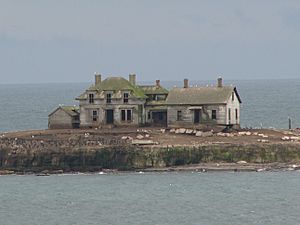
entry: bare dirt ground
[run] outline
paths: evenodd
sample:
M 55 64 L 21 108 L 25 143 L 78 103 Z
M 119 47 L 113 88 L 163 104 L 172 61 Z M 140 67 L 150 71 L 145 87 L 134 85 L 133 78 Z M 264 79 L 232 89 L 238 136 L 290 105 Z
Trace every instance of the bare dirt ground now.
M 0 133 L 0 137 L 29 139 L 48 140 L 68 140 L 69 138 L 88 137 L 99 136 L 118 139 L 141 140 L 150 140 L 161 146 L 171 145 L 175 146 L 180 145 L 217 144 L 241 144 L 274 143 L 300 143 L 300 132 L 297 131 L 261 129 L 257 130 L 247 130 L 235 131 L 227 133 L 216 133 L 208 135 L 196 136 L 195 132 L 191 134 L 183 133 L 175 133 L 174 130 L 158 128 L 130 128 L 97 129 L 67 129 L 43 130 L 21 131 L 16 132 Z

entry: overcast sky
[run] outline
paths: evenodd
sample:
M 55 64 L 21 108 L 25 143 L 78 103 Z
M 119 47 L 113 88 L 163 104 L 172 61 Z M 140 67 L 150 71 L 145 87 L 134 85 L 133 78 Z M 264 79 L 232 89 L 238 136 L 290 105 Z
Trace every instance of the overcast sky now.
M 99 72 L 105 77 L 111 75 L 126 76 L 130 73 L 136 73 L 139 80 L 145 81 L 158 79 L 165 80 L 181 80 L 185 77 L 195 80 L 211 80 L 221 75 L 226 79 L 257 79 L 300 78 L 300 0 L 202 0 L 118 0 L 84 0 L 80 1 L 70 0 L 0 0 L 0 83 L 35 83 L 58 82 L 89 82 L 93 80 L 94 72 Z

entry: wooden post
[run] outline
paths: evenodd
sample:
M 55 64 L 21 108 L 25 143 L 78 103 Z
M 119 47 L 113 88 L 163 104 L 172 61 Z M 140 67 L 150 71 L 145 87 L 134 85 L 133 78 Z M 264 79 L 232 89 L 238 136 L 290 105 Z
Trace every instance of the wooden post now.
M 292 128 L 292 121 L 290 117 L 288 118 L 289 124 L 289 130 L 293 129 Z

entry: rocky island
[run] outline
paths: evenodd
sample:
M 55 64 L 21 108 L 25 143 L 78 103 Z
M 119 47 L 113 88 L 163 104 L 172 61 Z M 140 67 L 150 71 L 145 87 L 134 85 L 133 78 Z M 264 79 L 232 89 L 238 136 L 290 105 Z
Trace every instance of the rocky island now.
M 186 170 L 205 171 L 222 171 L 226 170 L 239 171 L 260 171 L 274 169 L 298 169 L 297 163 L 300 163 L 300 133 L 296 130 L 292 131 L 274 130 L 254 130 L 234 131 L 225 133 L 221 132 L 203 131 L 182 128 L 174 129 L 149 128 L 145 129 L 124 128 L 99 129 L 70 129 L 23 131 L 0 134 L 0 174 L 37 172 L 35 173 L 56 173 L 82 171 L 80 172 L 117 171 L 182 171 Z

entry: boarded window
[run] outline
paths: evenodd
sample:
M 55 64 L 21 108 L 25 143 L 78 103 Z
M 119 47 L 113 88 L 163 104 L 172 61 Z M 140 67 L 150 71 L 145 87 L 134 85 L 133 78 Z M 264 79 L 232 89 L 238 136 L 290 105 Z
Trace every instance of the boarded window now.
M 93 121 L 97 121 L 98 117 L 98 112 L 95 110 L 93 110 L 92 115 L 92 119 Z
M 111 93 L 107 93 L 106 96 L 106 101 L 107 103 L 111 103 Z
M 94 103 L 94 94 L 89 94 L 89 103 Z
M 181 121 L 182 119 L 182 111 L 177 111 L 177 121 Z
M 123 101 L 124 103 L 128 103 L 129 98 L 129 94 L 128 93 L 124 93 L 123 96 Z
M 212 110 L 212 118 L 213 120 L 217 120 L 217 111 L 216 110 Z

